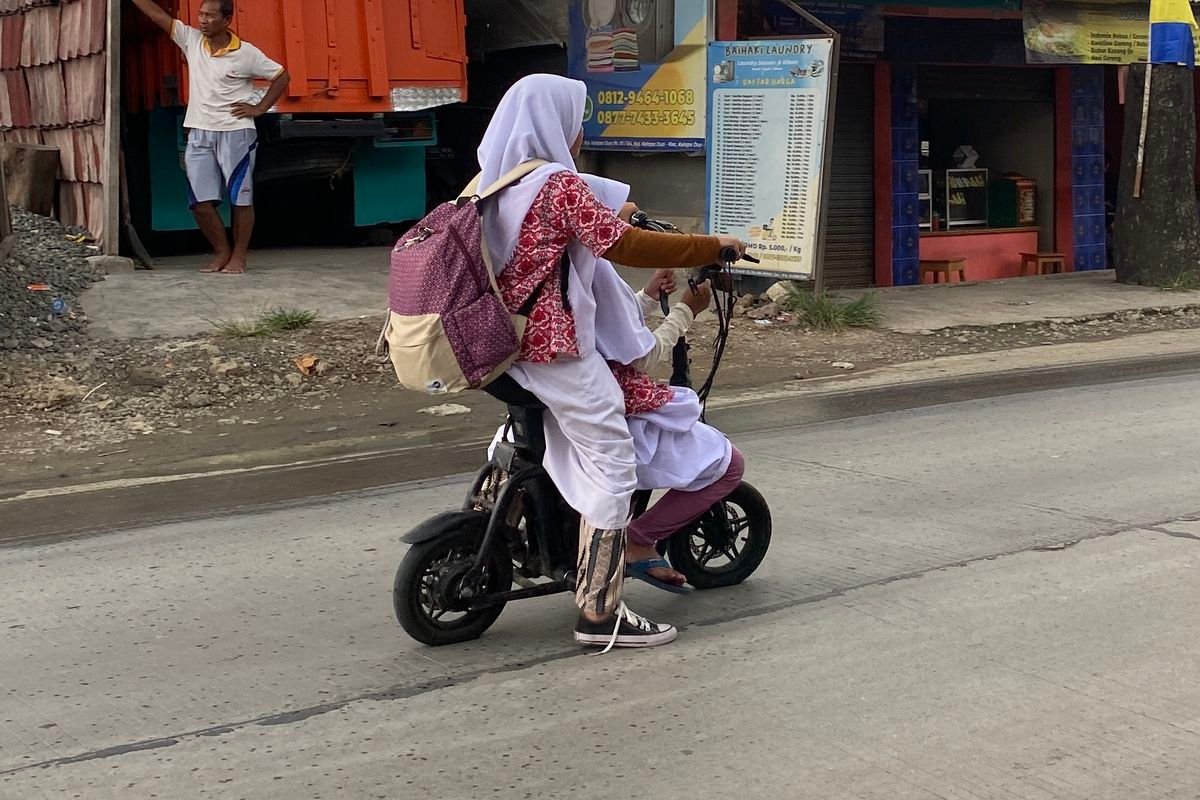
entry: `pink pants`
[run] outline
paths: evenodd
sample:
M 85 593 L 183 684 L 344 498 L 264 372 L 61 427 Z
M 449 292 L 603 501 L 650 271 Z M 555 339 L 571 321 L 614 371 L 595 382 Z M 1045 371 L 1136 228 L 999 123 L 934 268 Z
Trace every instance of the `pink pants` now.
M 638 545 L 651 546 L 701 517 L 711 506 L 727 497 L 740 482 L 744 473 L 744 460 L 737 448 L 733 446 L 730 464 L 725 474 L 708 487 L 692 492 L 671 490 L 641 516 L 631 522 L 628 528 L 628 539 Z

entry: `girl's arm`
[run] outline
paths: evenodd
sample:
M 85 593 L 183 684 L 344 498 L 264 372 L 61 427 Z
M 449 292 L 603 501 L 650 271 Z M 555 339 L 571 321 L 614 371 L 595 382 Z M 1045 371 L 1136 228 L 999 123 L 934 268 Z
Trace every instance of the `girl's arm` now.
M 724 247 L 733 248 L 740 256 L 745 250 L 745 244 L 736 238 L 727 236 L 702 236 L 652 232 L 633 228 L 600 202 L 583 179 L 576 174 L 564 171 L 551 176 L 547 183 L 552 193 L 551 202 L 560 224 L 574 238 L 598 256 L 630 267 L 654 269 L 708 266 L 719 261 Z

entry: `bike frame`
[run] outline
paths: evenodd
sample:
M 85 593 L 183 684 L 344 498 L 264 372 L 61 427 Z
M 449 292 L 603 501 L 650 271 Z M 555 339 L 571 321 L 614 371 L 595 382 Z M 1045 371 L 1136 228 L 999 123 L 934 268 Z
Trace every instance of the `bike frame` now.
M 541 415 L 543 410 L 510 406 L 509 413 L 513 418 L 514 442 L 502 441 L 497 444 L 491 459 L 477 474 L 463 504 L 463 511 L 479 510 L 484 487 L 500 470 L 508 475 L 487 512 L 488 523 L 471 569 L 472 573 L 483 568 L 487 554 L 498 536 L 503 537 L 510 548 L 512 531 L 507 522 L 515 506 L 520 502 L 525 521 L 527 557 L 524 565 L 550 581 L 534 586 L 476 597 L 467 606 L 467 610 L 510 601 L 573 591 L 575 587 L 575 567 L 580 515 L 566 504 L 540 461 L 540 454 L 544 452 Z M 632 515 L 635 519 L 646 511 L 653 492 L 640 490 L 634 493 Z
M 472 573 L 484 567 L 486 557 L 497 537 L 504 537 L 506 549 L 511 549 L 513 532 L 508 523 L 514 509 L 519 503 L 525 520 L 527 555 L 524 566 L 550 581 L 534 586 L 476 597 L 467 606 L 472 608 L 573 590 L 579 515 L 567 506 L 541 462 L 545 447 L 542 419 L 543 409 L 509 404 L 509 425 L 515 441 L 498 441 L 489 463 L 479 471 L 465 500 L 463 511 L 474 511 L 487 504 L 482 510 L 489 514 L 487 526 L 471 569 Z M 493 500 L 482 497 L 488 480 L 502 472 L 508 476 Z

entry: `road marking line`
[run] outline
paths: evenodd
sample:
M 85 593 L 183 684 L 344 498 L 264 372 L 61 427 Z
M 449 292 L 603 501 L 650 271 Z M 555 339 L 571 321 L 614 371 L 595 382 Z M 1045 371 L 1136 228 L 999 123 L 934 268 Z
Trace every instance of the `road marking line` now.
M 278 464 L 273 464 L 156 476 L 109 480 L 91 483 L 41 489 L 28 490 L 9 497 L 0 497 L 0 504 L 110 490 L 120 490 L 199 479 L 279 470 L 306 469 L 332 464 L 368 460 L 395 455 L 408 451 L 426 449 L 431 445 L 416 445 L 408 447 L 381 450 Z M 485 446 L 492 441 L 488 438 L 446 445 L 446 449 L 454 450 Z

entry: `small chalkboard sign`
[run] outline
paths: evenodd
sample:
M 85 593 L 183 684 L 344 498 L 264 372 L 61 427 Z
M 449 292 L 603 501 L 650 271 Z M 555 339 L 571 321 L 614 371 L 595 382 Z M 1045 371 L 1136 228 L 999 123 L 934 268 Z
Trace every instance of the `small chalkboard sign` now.
M 978 225 L 986 225 L 988 218 L 988 169 L 953 169 L 946 171 L 946 179 L 945 183 L 947 227 Z

